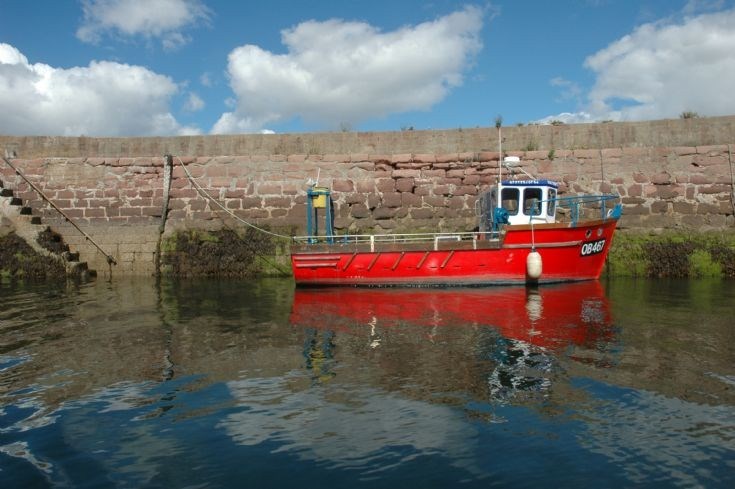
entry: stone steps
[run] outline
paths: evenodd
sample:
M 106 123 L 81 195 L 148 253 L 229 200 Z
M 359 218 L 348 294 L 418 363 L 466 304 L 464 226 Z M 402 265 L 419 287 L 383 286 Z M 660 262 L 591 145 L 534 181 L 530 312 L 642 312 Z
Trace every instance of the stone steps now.
M 79 262 L 79 252 L 71 252 L 59 234 L 53 232 L 48 226 L 44 226 L 41 216 L 34 215 L 32 207 L 24 204 L 22 199 L 15 196 L 12 189 L 5 187 L 4 182 L 0 179 L 0 217 L 4 217 L 11 222 L 16 234 L 25 240 L 36 252 L 48 256 L 53 256 L 64 263 L 67 276 L 83 280 L 87 280 L 97 276 L 96 270 L 89 269 L 87 262 Z M 51 244 L 42 245 L 40 241 L 41 232 L 50 238 Z

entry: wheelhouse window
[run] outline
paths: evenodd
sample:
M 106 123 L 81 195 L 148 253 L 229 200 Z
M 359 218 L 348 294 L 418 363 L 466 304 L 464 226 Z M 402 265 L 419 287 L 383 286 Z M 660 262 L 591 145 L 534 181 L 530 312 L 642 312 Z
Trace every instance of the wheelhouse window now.
M 518 188 L 503 188 L 501 193 L 502 201 L 502 207 L 507 211 L 509 215 L 514 215 L 518 214 L 520 193 Z
M 556 198 L 557 193 L 556 189 L 550 188 L 548 193 L 547 214 L 549 216 L 555 216 Z
M 541 210 L 542 190 L 539 188 L 525 188 L 523 198 L 523 214 L 531 216 L 538 216 L 541 214 Z

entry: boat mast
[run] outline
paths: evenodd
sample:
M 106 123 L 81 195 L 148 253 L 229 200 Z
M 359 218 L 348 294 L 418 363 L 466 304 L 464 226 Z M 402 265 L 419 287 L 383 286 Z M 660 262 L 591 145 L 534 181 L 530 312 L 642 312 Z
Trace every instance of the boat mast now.
M 499 165 L 498 178 L 496 200 L 496 208 L 501 208 L 502 206 L 501 196 L 502 188 L 502 159 L 503 161 L 502 152 L 502 133 L 501 129 L 502 123 L 502 118 L 500 115 L 495 118 L 495 125 L 497 130 L 498 140 Z

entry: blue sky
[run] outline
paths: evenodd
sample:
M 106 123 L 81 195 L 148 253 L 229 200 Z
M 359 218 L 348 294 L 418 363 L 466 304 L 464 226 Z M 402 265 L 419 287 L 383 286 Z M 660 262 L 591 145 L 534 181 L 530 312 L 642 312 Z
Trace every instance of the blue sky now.
M 391 131 L 405 129 L 448 129 L 491 126 L 499 114 L 506 125 L 557 120 L 569 123 L 609 120 L 639 120 L 675 118 L 684 111 L 694 111 L 703 116 L 735 115 L 735 0 L 498 0 L 478 2 L 396 0 L 336 1 L 271 0 L 267 2 L 211 0 L 0 0 L 0 135 L 141 136 L 274 132 L 363 131 Z

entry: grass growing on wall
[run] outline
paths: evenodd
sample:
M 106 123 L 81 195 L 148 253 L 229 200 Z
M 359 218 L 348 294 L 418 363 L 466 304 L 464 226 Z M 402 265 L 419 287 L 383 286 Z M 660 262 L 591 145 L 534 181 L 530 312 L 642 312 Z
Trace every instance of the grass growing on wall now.
M 631 277 L 670 277 L 683 278 L 714 277 L 735 278 L 735 233 L 669 233 L 657 235 L 618 232 L 614 239 L 605 271 L 608 276 Z

